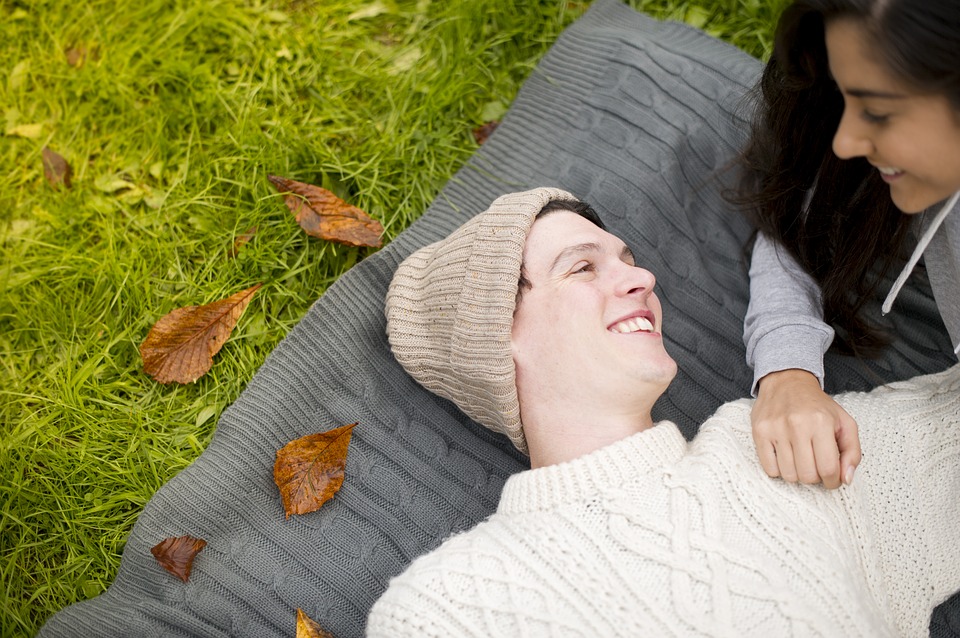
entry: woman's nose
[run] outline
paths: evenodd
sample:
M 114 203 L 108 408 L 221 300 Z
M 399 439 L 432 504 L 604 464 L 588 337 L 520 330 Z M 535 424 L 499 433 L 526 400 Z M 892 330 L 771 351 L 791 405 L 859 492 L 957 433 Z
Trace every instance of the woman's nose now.
M 845 108 L 832 143 L 833 152 L 841 159 L 851 159 L 857 157 L 863 157 L 871 155 L 873 150 L 873 145 L 868 131 L 855 113 L 851 113 L 851 109 Z

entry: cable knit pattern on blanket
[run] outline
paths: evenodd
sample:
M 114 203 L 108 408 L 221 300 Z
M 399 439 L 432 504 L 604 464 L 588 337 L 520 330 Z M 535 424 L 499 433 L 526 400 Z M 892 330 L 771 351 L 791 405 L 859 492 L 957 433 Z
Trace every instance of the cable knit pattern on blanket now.
M 475 529 L 452 538 L 397 577 L 371 612 L 367 634 L 374 638 L 412 636 L 681 636 L 778 637 L 925 636 L 932 609 L 960 586 L 960 507 L 960 368 L 838 400 L 860 422 L 864 459 L 854 484 L 836 491 L 769 480 L 757 464 L 750 428 L 750 400 L 724 405 L 689 446 L 673 423 L 667 422 L 569 463 L 523 472 L 507 481 L 497 513 Z
M 748 395 L 752 380 L 741 337 L 749 293 L 746 263 L 741 256 L 752 229 L 720 196 L 733 177 L 723 170 L 742 143 L 749 113 L 742 98 L 757 77 L 760 63 L 743 52 L 684 24 L 656 21 L 615 0 L 594 0 L 586 14 L 569 27 L 533 71 L 496 131 L 442 190 L 421 218 L 386 247 L 363 260 L 330 287 L 269 357 L 238 399 L 221 415 L 214 438 L 200 457 L 160 489 L 143 510 L 127 540 L 117 577 L 105 594 L 62 610 L 43 626 L 41 638 L 163 636 L 290 638 L 299 607 L 338 638 L 361 636 L 369 609 L 394 575 L 451 534 L 472 527 L 495 510 L 504 482 L 527 463 L 507 439 L 472 422 L 449 402 L 432 395 L 408 377 L 390 353 L 385 332 L 384 295 L 396 267 L 411 251 L 444 237 L 503 194 L 543 186 L 557 186 L 593 204 L 611 231 L 626 240 L 642 264 L 657 275 L 659 294 L 670 329 L 664 342 L 682 371 L 653 411 L 654 419 L 674 421 L 687 439 L 720 404 Z M 828 391 L 863 390 L 884 382 L 940 371 L 956 360 L 921 268 L 898 298 L 897 311 L 882 320 L 898 338 L 879 360 L 864 362 L 827 353 Z M 285 519 L 272 474 L 276 450 L 295 438 L 356 421 L 342 490 L 318 512 Z M 181 583 L 157 565 L 149 549 L 167 536 L 200 536 L 209 542 L 195 562 L 189 583 Z M 940 607 L 930 623 L 934 638 L 960 635 L 960 599 Z

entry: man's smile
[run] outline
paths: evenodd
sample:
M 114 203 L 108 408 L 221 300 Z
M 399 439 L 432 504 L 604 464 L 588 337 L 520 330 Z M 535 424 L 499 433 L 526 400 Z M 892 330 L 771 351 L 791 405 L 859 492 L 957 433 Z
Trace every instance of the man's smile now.
M 654 329 L 655 318 L 652 312 L 646 311 L 641 311 L 619 320 L 607 327 L 608 331 L 621 334 L 640 332 L 653 333 Z

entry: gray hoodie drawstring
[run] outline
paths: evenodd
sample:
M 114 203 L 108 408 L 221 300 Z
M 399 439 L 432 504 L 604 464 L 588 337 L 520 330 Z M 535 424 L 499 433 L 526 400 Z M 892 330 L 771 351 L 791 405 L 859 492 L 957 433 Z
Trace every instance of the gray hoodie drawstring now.
M 882 313 L 885 315 L 889 313 L 895 299 L 934 235 L 947 215 L 960 199 L 960 190 L 947 200 L 921 238 L 916 248 L 895 282 L 882 305 Z M 960 345 L 954 352 L 960 352 Z

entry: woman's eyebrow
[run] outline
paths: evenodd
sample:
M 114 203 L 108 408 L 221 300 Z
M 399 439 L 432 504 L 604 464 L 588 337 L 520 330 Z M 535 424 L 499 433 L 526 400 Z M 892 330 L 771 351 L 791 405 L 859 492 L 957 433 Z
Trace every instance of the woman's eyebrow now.
M 896 99 L 904 99 L 908 96 L 900 93 L 859 88 L 849 88 L 842 91 L 845 94 L 853 97 L 862 98 Z

